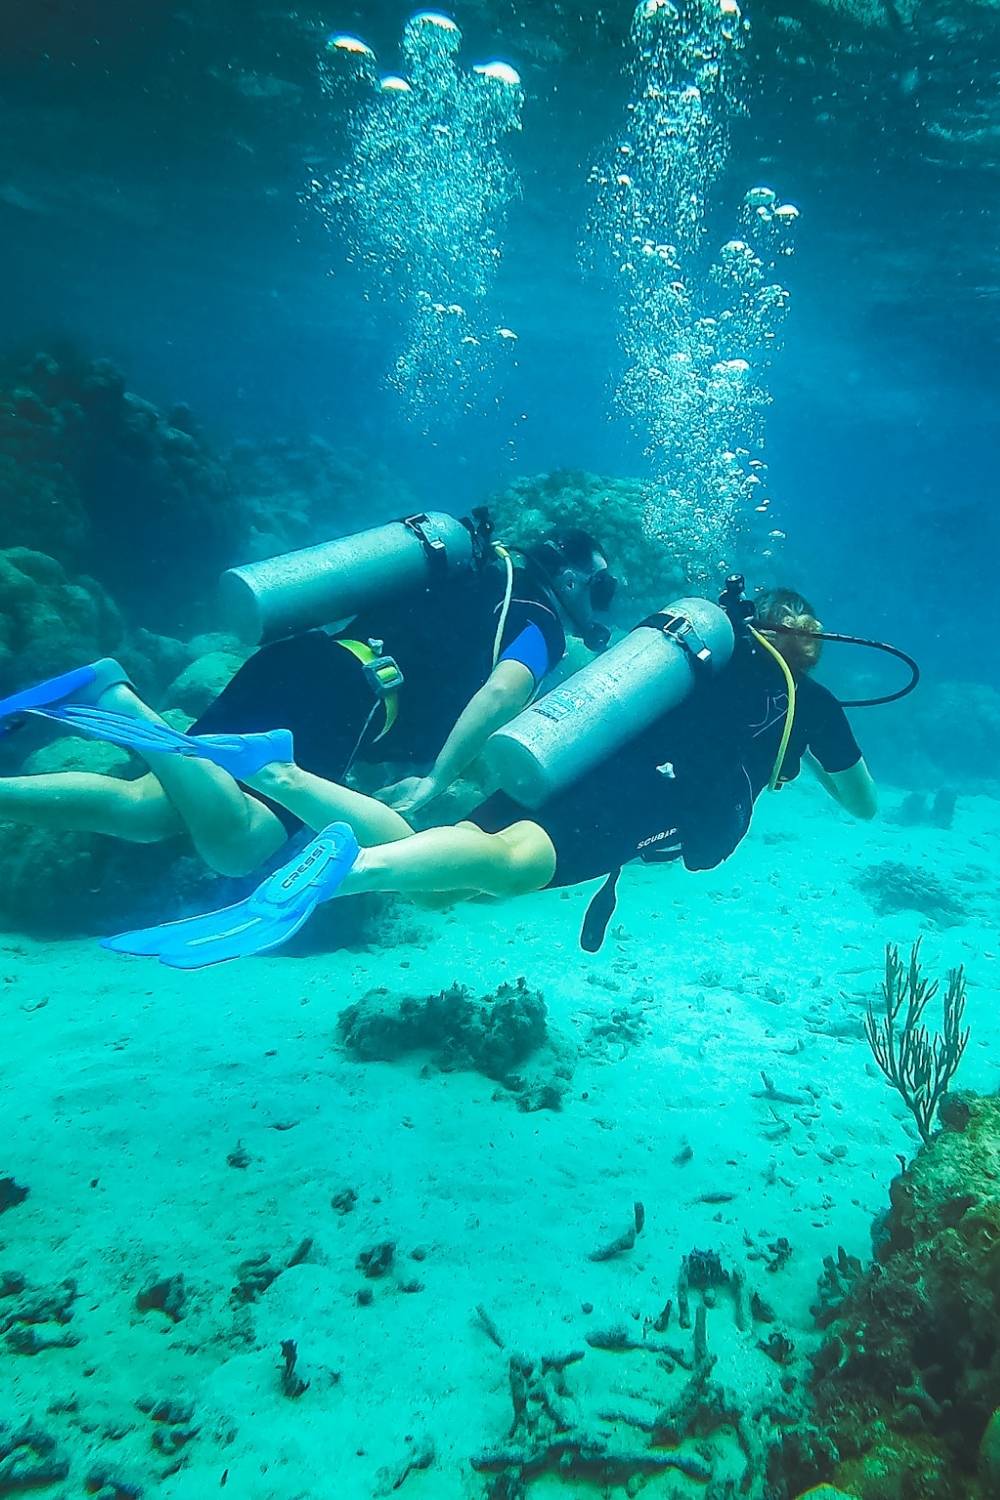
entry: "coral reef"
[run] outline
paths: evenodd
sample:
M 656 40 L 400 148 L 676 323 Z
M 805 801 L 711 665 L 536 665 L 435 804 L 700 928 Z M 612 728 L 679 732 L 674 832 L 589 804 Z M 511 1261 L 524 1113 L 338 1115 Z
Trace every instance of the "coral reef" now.
M 281 1342 L 282 1363 L 279 1368 L 281 1392 L 287 1399 L 297 1399 L 308 1390 L 310 1382 L 304 1379 L 297 1371 L 298 1355 L 298 1348 L 296 1340 L 288 1339 Z
M 0 694 L 5 694 L 17 686 L 64 671 L 68 664 L 118 652 L 126 629 L 119 612 L 101 586 L 87 576 L 70 576 L 56 557 L 25 547 L 12 547 L 0 552 Z
M 6 876 L 0 888 L 0 922 L 40 936 L 67 935 L 108 930 L 109 926 L 135 924 L 160 918 L 166 906 L 192 906 L 203 902 L 212 886 L 212 900 L 220 893 L 216 880 L 175 841 L 151 846 L 129 845 L 106 837 L 80 833 L 54 833 L 48 830 L 2 824 Z M 101 743 L 65 736 L 29 754 L 21 769 L 27 774 L 63 771 L 88 771 L 115 776 L 128 775 L 131 763 L 127 752 Z
M 107 360 L 88 360 L 72 350 L 40 354 L 0 375 L 0 509 L 5 517 L 4 545 L 47 555 L 47 576 L 41 580 L 79 589 L 105 611 L 114 611 L 99 585 L 138 621 L 175 631 L 202 616 L 221 568 L 339 534 L 356 524 L 362 495 L 364 516 L 376 519 L 417 508 L 414 499 L 385 468 L 314 437 L 213 449 L 183 404 L 164 411 L 129 390 L 123 373 Z M 67 622 L 53 635 L 64 637 L 75 625 L 85 599 L 75 606 L 43 611 Z M 5 586 L 0 611 L 0 669 L 1 673 L 8 592 Z
M 197 718 L 224 689 L 246 659 L 249 653 L 235 638 L 220 633 L 194 638 L 189 647 L 190 659 L 165 690 L 164 696 L 167 708 L 179 710 L 190 719 Z
M 86 567 L 122 602 L 141 609 L 147 621 L 185 607 L 231 558 L 240 527 L 240 513 L 229 476 L 196 428 L 187 408 L 179 406 L 166 413 L 127 390 L 124 376 L 107 360 L 90 361 L 65 351 L 58 356 L 40 353 L 14 373 L 0 406 L 5 411 L 0 440 L 5 457 L 0 476 L 0 503 L 11 520 L 4 539 L 13 544 L 46 550 L 65 563 Z
M 959 1093 L 946 1100 L 944 1126 L 891 1185 L 889 1210 L 876 1227 L 874 1263 L 865 1270 L 847 1257 L 827 1264 L 815 1313 L 827 1336 L 814 1360 L 813 1391 L 816 1417 L 840 1459 L 796 1476 L 801 1484 L 829 1480 L 860 1500 L 986 1500 L 997 1493 L 996 1412 L 1000 1377 L 1000 1098 Z
M 5 516 L 4 545 L 44 557 L 27 571 L 48 593 L 30 613 L 38 622 L 34 634 L 49 636 L 54 657 L 71 634 L 102 651 L 116 648 L 124 629 L 104 589 L 138 622 L 185 633 L 190 621 L 204 617 L 220 569 L 343 533 L 356 525 L 359 511 L 372 521 L 418 508 L 412 496 L 385 467 L 314 437 L 212 449 L 183 404 L 164 412 L 129 390 L 124 376 L 109 360 L 88 360 L 72 350 L 41 354 L 0 374 L 0 511 Z M 36 668 L 36 659 L 21 660 L 22 646 L 5 617 L 24 594 L 3 586 L 0 607 L 0 681 L 6 648 L 18 654 L 17 676 L 25 680 Z M 30 622 L 27 606 L 17 616 L 22 635 Z
M 357 526 L 361 515 L 369 526 L 420 509 L 410 489 L 384 465 L 372 456 L 334 446 L 315 435 L 297 440 L 280 439 L 257 443 L 237 441 L 226 455 L 226 467 L 239 498 L 243 522 L 239 558 L 247 562 L 344 534 Z
M 13 1177 L 5 1176 L 0 1178 L 0 1214 L 8 1211 L 24 1202 L 31 1190 L 26 1186 L 17 1183 Z
M 4 543 L 52 553 L 67 561 L 79 561 L 90 539 L 90 523 L 73 472 L 76 456 L 75 410 L 49 404 L 30 387 L 30 365 L 25 371 L 14 370 L 9 381 L 0 376 L 0 385 L 5 386 L 0 401 L 0 512 L 4 517 Z
M 621 1234 L 597 1247 L 588 1257 L 592 1262 L 599 1263 L 613 1259 L 632 1250 L 635 1245 L 637 1236 L 641 1234 L 645 1225 L 645 1210 L 642 1201 L 636 1201 L 633 1206 L 632 1220 Z
M 276 1263 L 267 1252 L 246 1259 L 238 1266 L 238 1279 L 231 1291 L 231 1300 L 234 1305 L 253 1303 L 263 1294 L 284 1271 L 305 1263 L 313 1247 L 312 1239 L 308 1238 L 300 1242 L 289 1258 Z
M 183 1274 L 176 1273 L 167 1277 L 155 1280 L 137 1294 L 135 1304 L 137 1309 L 142 1312 L 154 1310 L 161 1311 L 171 1322 L 179 1322 L 184 1318 L 187 1295 Z
M 500 537 L 521 546 L 533 545 L 555 526 L 582 527 L 592 532 L 606 549 L 613 569 L 628 589 L 629 616 L 639 613 L 643 607 L 656 608 L 683 591 L 685 578 L 682 560 L 669 552 L 660 541 L 649 538 L 643 530 L 644 490 L 639 480 L 605 477 L 574 470 L 560 470 L 550 473 L 516 479 L 501 493 L 492 498 L 490 504 Z

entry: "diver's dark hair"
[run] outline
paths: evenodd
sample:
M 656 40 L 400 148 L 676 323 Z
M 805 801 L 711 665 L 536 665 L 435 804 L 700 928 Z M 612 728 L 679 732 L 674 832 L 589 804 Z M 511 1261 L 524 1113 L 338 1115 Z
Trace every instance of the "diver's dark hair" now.
M 774 643 L 794 671 L 807 672 L 815 666 L 819 658 L 821 642 L 809 639 L 822 631 L 822 626 L 816 616 L 813 605 L 799 592 L 787 587 L 778 587 L 762 591 L 755 600 L 755 623 L 763 632 L 775 632 Z
M 581 528 L 558 528 L 549 532 L 539 547 L 532 549 L 544 564 L 546 557 L 546 550 L 553 547 L 566 565 L 584 571 L 590 570 L 595 553 L 602 558 L 606 557 L 603 547 L 592 534 Z

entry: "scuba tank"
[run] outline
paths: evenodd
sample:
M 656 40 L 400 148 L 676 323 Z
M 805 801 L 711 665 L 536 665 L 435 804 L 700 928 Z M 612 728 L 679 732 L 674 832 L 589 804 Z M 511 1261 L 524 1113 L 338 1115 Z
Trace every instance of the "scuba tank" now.
M 476 509 L 470 518 L 459 519 L 441 511 L 419 514 L 321 544 L 227 570 L 220 579 L 220 602 L 228 625 L 249 645 L 264 643 L 314 627 L 348 620 L 363 607 L 376 606 L 407 591 L 433 586 L 440 578 L 474 570 L 488 556 L 492 525 L 485 509 Z
M 637 626 L 622 640 L 531 705 L 488 740 L 484 755 L 500 789 L 532 810 L 569 785 L 685 699 L 701 674 L 717 675 L 728 663 L 734 651 L 734 628 L 725 610 L 703 598 L 682 598 Z

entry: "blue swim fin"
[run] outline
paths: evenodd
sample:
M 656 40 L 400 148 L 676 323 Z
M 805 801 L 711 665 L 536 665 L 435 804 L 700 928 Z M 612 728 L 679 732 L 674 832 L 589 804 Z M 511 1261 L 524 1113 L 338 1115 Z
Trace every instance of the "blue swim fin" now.
M 274 872 L 247 899 L 215 912 L 103 939 L 102 946 L 116 952 L 144 956 L 157 956 L 164 965 L 180 969 L 195 969 L 241 957 L 270 951 L 288 941 L 306 922 L 318 905 L 334 896 L 358 859 L 359 845 L 349 824 L 333 823 L 301 850 L 299 855 Z
M 8 726 L 3 722 L 28 712 L 50 710 L 71 702 L 78 704 L 96 704 L 100 696 L 112 686 L 129 683 L 129 677 L 118 662 L 110 658 L 104 658 L 41 682 L 0 700 L 0 734 L 5 733 Z
M 165 724 L 144 721 L 122 713 L 76 702 L 68 702 L 48 707 L 22 710 L 55 720 L 80 733 L 137 751 L 141 754 L 162 753 L 207 760 L 227 771 L 237 780 L 245 780 L 259 772 L 265 765 L 277 762 L 287 763 L 295 759 L 291 731 L 279 729 L 247 735 L 229 734 L 188 735 Z

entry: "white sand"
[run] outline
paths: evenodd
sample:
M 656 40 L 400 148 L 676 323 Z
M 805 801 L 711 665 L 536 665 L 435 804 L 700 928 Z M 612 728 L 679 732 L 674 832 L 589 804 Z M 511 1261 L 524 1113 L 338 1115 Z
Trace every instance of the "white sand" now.
M 31 1416 L 58 1437 L 75 1464 L 70 1480 L 43 1493 L 78 1497 L 90 1459 L 105 1460 L 170 1500 L 225 1494 L 255 1500 L 370 1500 L 426 1437 L 436 1445 L 433 1467 L 405 1480 L 406 1500 L 483 1496 L 470 1456 L 505 1438 L 510 1422 L 506 1358 L 473 1320 L 483 1303 L 512 1349 L 535 1353 L 583 1348 L 587 1330 L 625 1323 L 636 1335 L 674 1293 L 680 1256 L 697 1245 L 743 1266 L 803 1355 L 813 1344 L 809 1308 L 823 1257 L 841 1245 L 861 1257 L 912 1128 L 873 1065 L 856 1023 L 878 977 L 886 939 L 906 945 L 929 925 L 915 913 L 879 919 L 850 877 L 883 858 L 924 866 L 969 891 L 968 923 L 925 937 L 928 968 L 968 964 L 973 1038 L 960 1081 L 979 1089 L 998 1086 L 997 860 L 1000 802 L 962 800 L 952 832 L 851 825 L 812 787 L 798 786 L 760 804 L 752 836 L 729 864 L 706 877 L 657 868 L 629 871 L 604 953 L 582 956 L 575 941 L 589 890 L 418 918 L 423 944 L 308 959 L 262 958 L 187 977 L 83 944 L 45 945 L 0 938 L 3 1022 L 0 1170 L 31 1186 L 28 1201 L 0 1216 L 0 1270 L 21 1269 L 36 1285 L 77 1278 L 73 1349 L 0 1358 L 0 1415 Z M 424 1060 L 358 1065 L 335 1046 L 337 1012 L 375 984 L 423 994 L 458 979 L 480 993 L 521 974 L 545 994 L 554 1031 L 581 1050 L 563 1112 L 522 1113 L 478 1074 L 420 1075 Z M 682 1389 L 684 1371 L 668 1376 L 647 1353 L 590 1352 L 568 1375 L 582 1410 L 652 1411 Z M 718 1378 L 752 1410 L 784 1373 L 756 1347 L 768 1327 L 739 1334 L 722 1300 L 707 1325 Z M 154 1424 L 133 1405 L 144 1393 L 193 1401 L 198 1435 L 183 1449 L 181 1470 L 156 1485 L 169 1462 L 149 1446 Z M 267 1251 L 280 1263 L 308 1236 L 314 1248 L 250 1307 L 230 1305 L 239 1262 Z M 135 1293 L 155 1278 L 183 1271 L 190 1296 L 182 1322 L 135 1309 Z M 591 1037 L 591 1026 L 619 1006 L 648 1023 L 648 1033 L 631 1048 Z M 631 1254 L 597 1265 L 587 1253 L 626 1228 L 636 1199 L 646 1204 L 646 1229 Z M 279 1391 L 279 1344 L 296 1338 L 309 1391 L 292 1401 Z M 398 1242 L 395 1271 L 370 1283 L 354 1266 L 359 1251 L 384 1238 Z M 789 1238 L 792 1260 L 773 1276 L 746 1248 Z M 770 1105 L 754 1096 L 762 1073 L 809 1105 Z M 705 1493 L 675 1476 L 649 1482 L 649 1497 Z M 599 1493 L 551 1478 L 533 1485 L 532 1497 Z M 356 1211 L 339 1216 L 329 1200 L 346 1185 L 358 1192 Z M 739 1457 L 730 1438 L 711 1443 L 720 1474 Z M 226 1164 L 239 1140 L 252 1158 L 245 1171 Z M 69 1397 L 78 1410 L 48 1416 L 49 1403 Z M 691 1345 L 673 1319 L 666 1341 Z M 374 1303 L 358 1307 L 353 1294 L 368 1285 Z M 735 1195 L 720 1205 L 696 1201 L 720 1191 Z M 792 1128 L 774 1141 L 775 1115 Z

